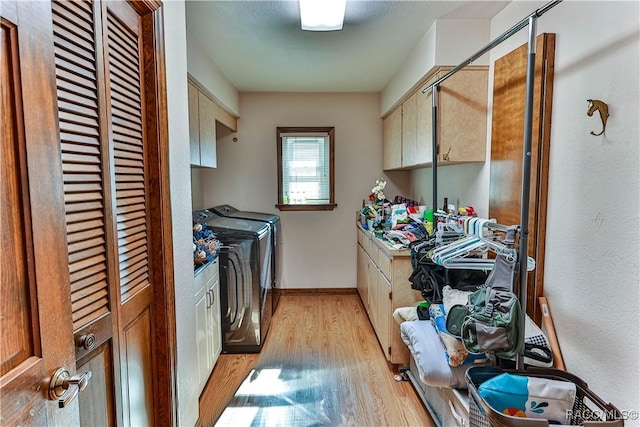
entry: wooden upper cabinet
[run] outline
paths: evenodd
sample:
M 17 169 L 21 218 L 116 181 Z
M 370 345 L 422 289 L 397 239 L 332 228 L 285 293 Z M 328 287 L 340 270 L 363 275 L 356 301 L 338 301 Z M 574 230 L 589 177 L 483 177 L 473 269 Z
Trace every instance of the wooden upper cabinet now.
M 416 163 L 417 149 L 417 136 L 418 104 L 418 99 L 422 94 L 415 92 L 402 104 L 402 140 L 401 144 L 402 150 L 401 163 L 403 167 L 415 165 Z
M 488 68 L 474 66 L 460 70 L 442 83 L 438 92 L 438 160 L 441 165 L 485 161 L 486 140 Z M 384 119 L 384 133 L 383 137 L 384 157 L 383 169 L 406 169 L 431 166 L 433 159 L 432 131 L 433 127 L 432 108 L 432 91 L 421 92 L 452 68 L 438 68 L 426 82 L 409 95 L 391 114 Z
M 402 109 L 399 107 L 383 120 L 383 170 L 397 169 L 402 167 Z
M 485 160 L 486 151 L 487 110 L 488 88 L 488 67 L 467 67 L 453 75 L 440 85 L 438 104 L 439 113 L 438 118 L 439 146 L 438 161 L 445 163 L 481 162 Z
M 199 132 L 200 154 L 200 166 L 213 168 L 217 167 L 216 142 L 215 104 L 200 91 L 198 96 L 199 118 Z
M 199 111 L 198 107 L 199 97 L 199 91 L 194 85 L 189 82 L 188 87 L 188 99 L 189 121 L 190 158 L 191 165 L 200 165 L 200 147 L 199 124 Z
M 189 133 L 190 145 L 190 156 L 192 165 L 213 168 L 217 168 L 217 140 L 216 123 L 219 123 L 233 132 L 237 131 L 237 118 L 233 116 L 221 107 L 201 90 L 198 87 L 194 82 L 188 80 Z
M 190 150 L 191 165 L 209 167 L 213 168 L 217 167 L 216 140 L 215 115 L 215 104 L 206 96 L 193 84 L 189 81 L 188 86 L 189 130 Z
M 419 88 L 416 94 L 417 98 L 416 135 L 416 152 L 413 165 L 417 165 L 431 163 L 433 158 L 432 155 L 433 151 L 432 138 L 432 91 L 422 93 L 422 90 L 428 86 L 428 83 Z M 433 77 L 430 82 L 436 81 Z

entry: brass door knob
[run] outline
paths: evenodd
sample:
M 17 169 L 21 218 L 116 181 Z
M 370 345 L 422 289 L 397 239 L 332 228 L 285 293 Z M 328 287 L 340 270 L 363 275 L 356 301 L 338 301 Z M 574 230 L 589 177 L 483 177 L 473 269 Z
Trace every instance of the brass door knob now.
M 58 404 L 59 408 L 64 408 L 77 396 L 78 392 L 85 389 L 92 375 L 92 371 L 87 371 L 83 373 L 72 376 L 66 368 L 61 367 L 52 375 L 49 387 L 49 399 L 54 400 L 58 400 Z

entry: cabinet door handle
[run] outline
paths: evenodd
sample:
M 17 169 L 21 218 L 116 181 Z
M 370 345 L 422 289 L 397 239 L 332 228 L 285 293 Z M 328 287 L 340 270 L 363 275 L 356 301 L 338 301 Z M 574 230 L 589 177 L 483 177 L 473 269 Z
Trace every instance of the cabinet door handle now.
M 450 411 L 458 426 L 463 427 L 465 426 L 465 421 L 464 417 L 458 414 L 452 402 L 449 399 L 448 403 Z
M 213 292 L 210 288 L 207 292 L 207 308 L 211 308 L 213 306 L 214 300 Z

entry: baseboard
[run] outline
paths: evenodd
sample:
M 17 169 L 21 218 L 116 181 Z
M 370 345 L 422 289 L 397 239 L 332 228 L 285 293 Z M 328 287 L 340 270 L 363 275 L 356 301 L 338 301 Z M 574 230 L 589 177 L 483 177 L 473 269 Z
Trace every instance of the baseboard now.
M 280 288 L 279 292 L 281 296 L 296 295 L 350 295 L 357 294 L 357 288 L 308 288 L 288 289 L 284 289 Z

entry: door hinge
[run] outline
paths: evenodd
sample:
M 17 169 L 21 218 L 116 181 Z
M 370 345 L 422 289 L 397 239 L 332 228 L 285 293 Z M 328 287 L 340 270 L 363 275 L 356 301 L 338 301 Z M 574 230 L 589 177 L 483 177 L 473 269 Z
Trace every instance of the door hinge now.
M 389 346 L 388 349 L 388 354 L 391 355 L 391 346 Z
M 389 300 L 392 300 L 392 292 L 389 292 L 388 296 L 389 294 Z

